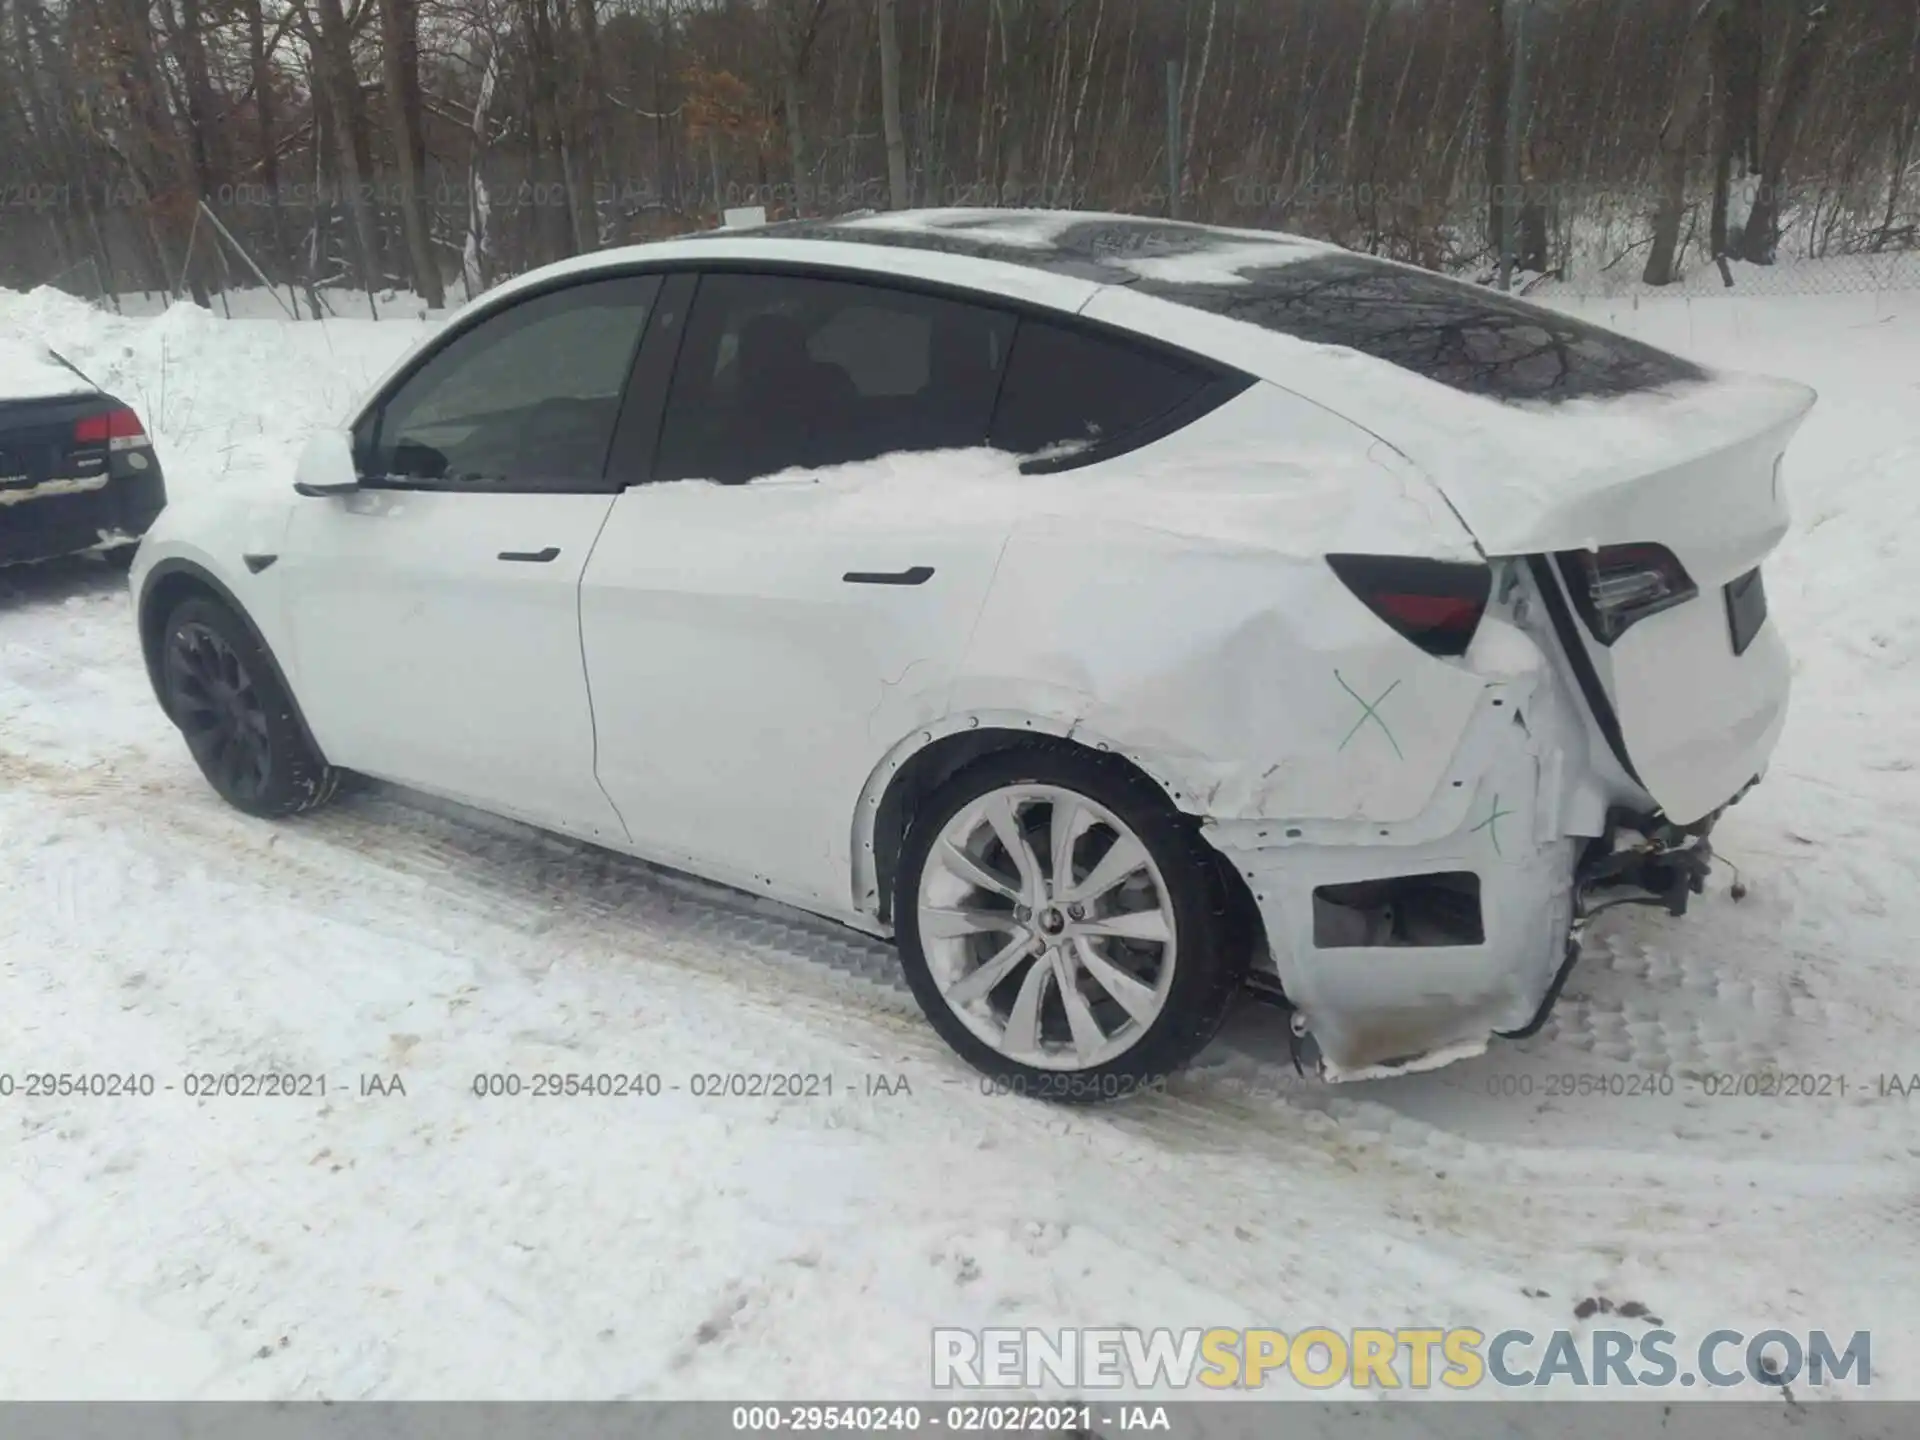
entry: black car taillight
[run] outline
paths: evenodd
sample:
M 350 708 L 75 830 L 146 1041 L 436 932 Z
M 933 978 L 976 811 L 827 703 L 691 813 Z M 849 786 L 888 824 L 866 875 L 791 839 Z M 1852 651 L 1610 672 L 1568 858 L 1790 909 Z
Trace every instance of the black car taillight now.
M 73 440 L 76 445 L 107 445 L 109 449 L 120 450 L 144 447 L 148 442 L 141 422 L 134 411 L 124 406 L 82 417 L 75 422 Z
M 1465 653 L 1485 611 L 1491 591 L 1491 568 L 1483 563 L 1463 563 L 1390 556 L 1337 554 L 1327 556 L 1328 564 L 1355 595 L 1394 630 L 1433 656 L 1458 656 Z
M 1566 551 L 1557 557 L 1574 605 L 1598 642 L 1608 646 L 1636 622 L 1696 597 L 1697 588 L 1673 552 L 1657 544 L 1639 543 L 1604 547 L 1594 551 Z

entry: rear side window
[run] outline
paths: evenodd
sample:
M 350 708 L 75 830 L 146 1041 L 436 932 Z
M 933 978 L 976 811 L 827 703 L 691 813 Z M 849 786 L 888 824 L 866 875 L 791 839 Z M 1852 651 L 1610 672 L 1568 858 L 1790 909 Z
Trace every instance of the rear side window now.
M 1141 279 L 1133 288 L 1165 299 L 1308 341 L 1351 348 L 1455 389 L 1504 401 L 1558 401 L 1619 396 L 1704 377 L 1698 366 L 1657 348 L 1545 308 L 1449 278 L 1356 255 L 1339 254 L 1243 270 L 1235 284 Z
M 674 377 L 654 470 L 656 480 L 703 479 L 735 484 L 785 470 L 851 464 L 895 453 L 983 447 L 1017 323 L 1012 316 L 988 308 L 883 286 L 789 275 L 713 273 L 701 278 Z
M 1130 433 L 1147 430 L 1169 413 L 1193 400 L 1215 377 L 1202 369 L 1121 341 L 1029 318 L 1021 320 L 993 421 L 992 446 L 1022 456 L 1061 458 L 1096 449 L 1105 451 Z

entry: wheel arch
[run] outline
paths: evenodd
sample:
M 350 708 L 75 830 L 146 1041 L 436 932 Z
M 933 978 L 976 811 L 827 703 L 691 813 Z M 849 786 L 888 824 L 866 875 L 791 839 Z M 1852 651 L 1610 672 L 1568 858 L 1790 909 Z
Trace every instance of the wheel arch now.
M 1077 722 L 1013 712 L 982 712 L 954 715 L 917 730 L 894 746 L 877 766 L 860 796 L 852 840 L 854 907 L 891 925 L 898 864 L 912 820 L 921 802 L 954 774 L 986 756 L 1023 748 L 1081 751 L 1119 763 L 1159 791 L 1171 807 L 1199 823 L 1198 800 L 1178 778 L 1106 737 L 1090 733 Z M 1230 894 L 1252 925 L 1261 925 L 1251 893 L 1237 870 L 1223 861 L 1221 869 Z
M 166 620 L 179 605 L 192 598 L 210 599 L 228 608 L 245 627 L 289 701 L 294 720 L 306 744 L 326 763 L 303 713 L 294 690 L 280 662 L 247 609 L 229 587 L 204 566 L 190 559 L 171 557 L 157 562 L 142 580 L 136 612 L 142 654 L 150 683 L 163 712 L 172 718 L 162 674 L 162 650 Z

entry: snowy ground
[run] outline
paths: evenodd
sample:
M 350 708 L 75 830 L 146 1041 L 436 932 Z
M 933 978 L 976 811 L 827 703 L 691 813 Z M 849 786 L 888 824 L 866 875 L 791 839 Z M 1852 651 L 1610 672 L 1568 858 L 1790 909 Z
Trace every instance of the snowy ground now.
M 1736 904 L 1722 876 L 1688 920 L 1609 916 L 1544 1033 L 1436 1075 L 1329 1090 L 1293 1080 L 1276 1022 L 1249 1011 L 1172 1095 L 1087 1114 L 985 1095 L 919 1020 L 882 947 L 588 850 L 390 792 L 365 792 L 299 824 L 254 823 L 217 802 L 151 701 L 117 574 L 85 562 L 0 574 L 0 1071 L 153 1073 L 153 1097 L 0 1100 L 0 1397 L 886 1397 L 925 1393 L 933 1325 L 1573 1327 L 1580 1300 L 1640 1301 L 1689 1342 L 1716 1328 L 1873 1331 L 1873 1395 L 1920 1398 L 1920 1101 L 1881 1096 L 1875 1077 L 1917 1073 L 1920 752 L 1920 295 L 1593 303 L 1584 311 L 1705 359 L 1799 376 L 1824 395 L 1792 458 L 1799 523 L 1767 586 L 1799 664 L 1795 708 L 1770 781 L 1732 814 L 1721 835 L 1752 891 Z M 420 323 L 221 321 L 189 311 L 121 320 L 45 293 L 0 296 L 0 333 L 43 336 L 146 413 L 173 488 L 284 482 L 289 445 L 418 338 Z M 639 1100 L 477 1098 L 476 1073 L 655 1072 L 681 1091 Z M 326 1099 L 186 1099 L 186 1074 L 271 1069 L 326 1075 Z M 691 1076 L 745 1069 L 832 1074 L 831 1099 L 693 1099 Z M 1845 1075 L 1845 1097 L 1706 1099 L 1695 1077 L 1768 1070 Z M 1559 1076 L 1674 1077 L 1671 1096 L 1545 1098 Z M 361 1075 L 400 1076 L 406 1094 L 360 1095 Z

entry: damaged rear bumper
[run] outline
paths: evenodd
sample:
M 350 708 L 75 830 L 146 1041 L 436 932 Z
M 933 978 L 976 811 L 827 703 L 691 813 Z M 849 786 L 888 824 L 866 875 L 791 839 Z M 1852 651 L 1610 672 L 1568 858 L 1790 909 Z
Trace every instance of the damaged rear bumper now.
M 1427 811 L 1407 823 L 1208 821 L 1202 831 L 1243 879 L 1263 922 L 1269 962 L 1256 967 L 1253 989 L 1291 1010 L 1295 1036 L 1310 1042 L 1327 1079 L 1351 1080 L 1430 1069 L 1481 1053 L 1495 1038 L 1524 1038 L 1543 1026 L 1579 953 L 1582 930 L 1590 918 L 1619 904 L 1656 905 L 1678 915 L 1702 888 L 1713 857 L 1709 837 L 1722 809 L 1685 828 L 1618 807 L 1601 824 L 1569 825 L 1566 773 L 1582 753 L 1569 710 L 1551 689 L 1492 683 L 1452 769 Z

